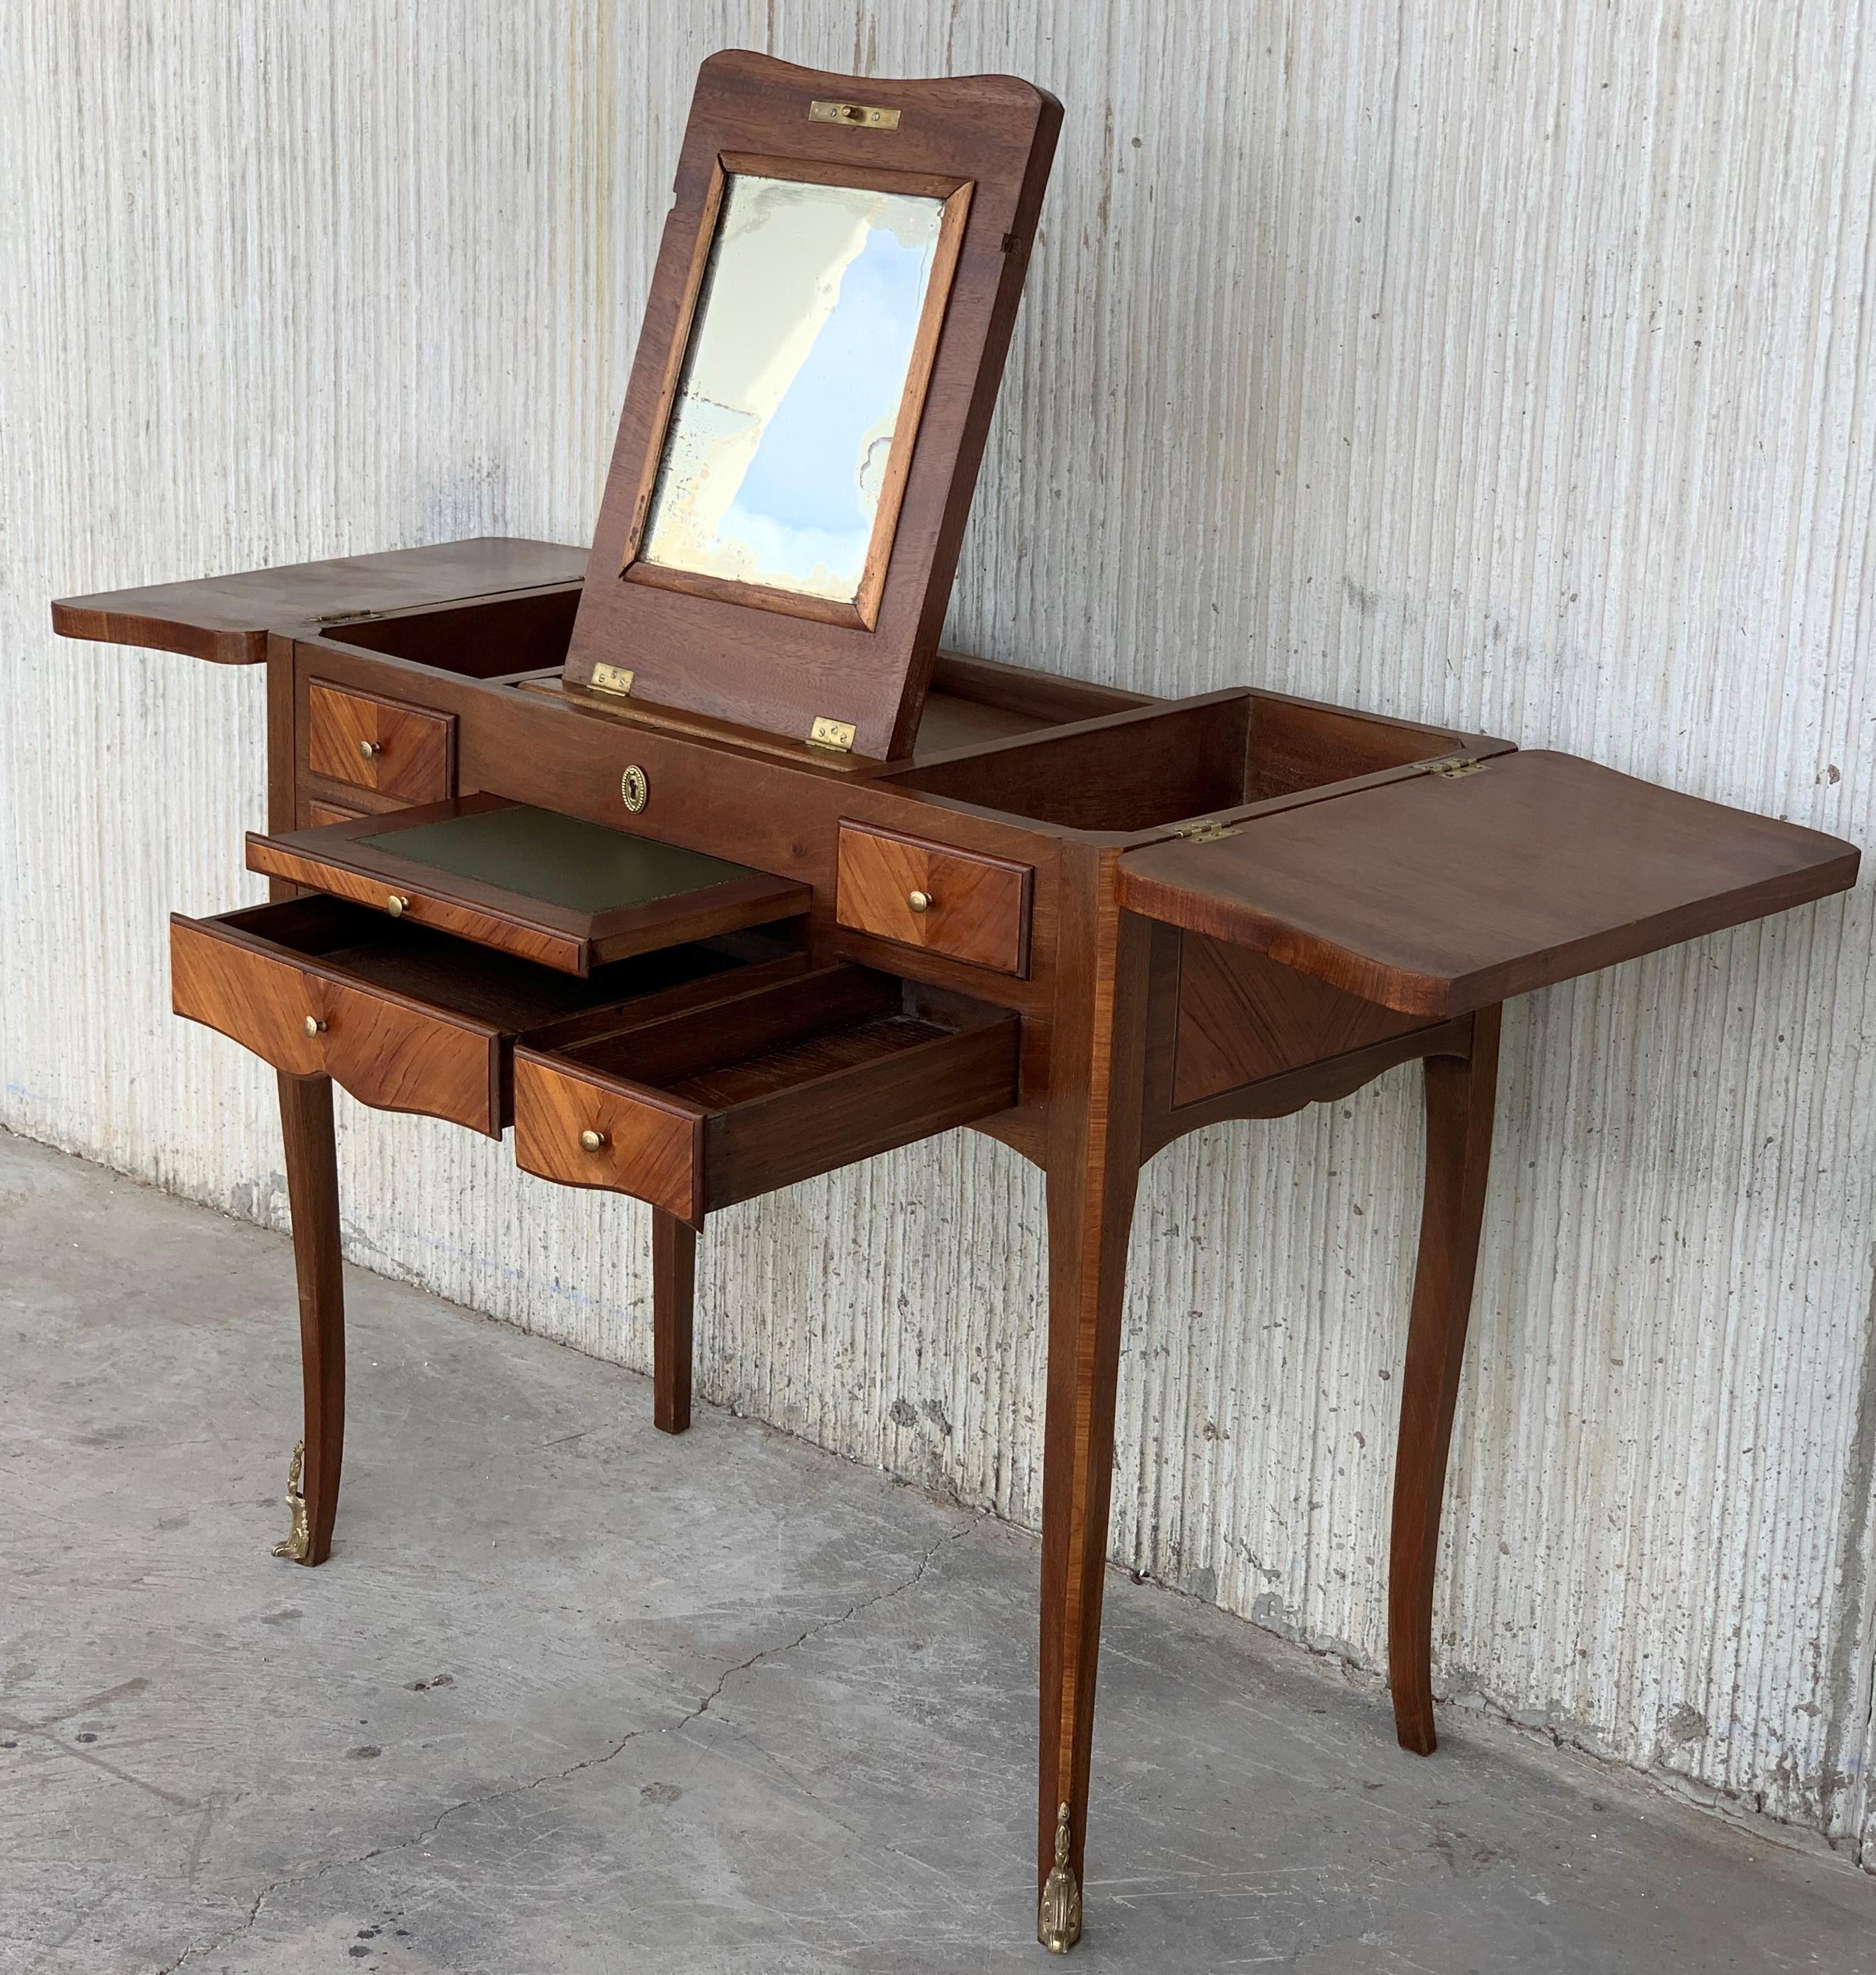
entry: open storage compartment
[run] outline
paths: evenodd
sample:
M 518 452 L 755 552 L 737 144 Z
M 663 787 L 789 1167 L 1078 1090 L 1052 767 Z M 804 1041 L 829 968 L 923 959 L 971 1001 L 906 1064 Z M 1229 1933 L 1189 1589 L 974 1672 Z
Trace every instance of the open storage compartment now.
M 631 1010 L 618 1017 L 579 1017 L 527 1040 L 515 1052 L 515 1158 L 526 1170 L 560 1183 L 623 1191 L 698 1226 L 707 1212 L 1005 1109 L 1017 1101 L 1019 1020 L 1013 1014 L 839 963 L 652 1019 Z
M 1177 702 L 1149 704 L 917 766 L 894 778 L 898 784 L 1064 827 L 1123 833 L 1141 833 L 1435 759 L 1470 744 L 1444 731 L 1257 691 L 1237 689 Z
M 201 919 L 172 916 L 172 1001 L 176 1011 L 226 1034 L 279 1070 L 296 1076 L 329 1075 L 366 1105 L 440 1117 L 498 1137 L 510 1116 L 510 1048 L 517 1035 L 577 1014 L 605 1009 L 616 1020 L 629 1005 L 646 1019 L 805 971 L 806 957 L 777 938 L 752 932 L 678 945 L 600 968 L 583 979 L 511 957 L 332 898 L 315 895 Z

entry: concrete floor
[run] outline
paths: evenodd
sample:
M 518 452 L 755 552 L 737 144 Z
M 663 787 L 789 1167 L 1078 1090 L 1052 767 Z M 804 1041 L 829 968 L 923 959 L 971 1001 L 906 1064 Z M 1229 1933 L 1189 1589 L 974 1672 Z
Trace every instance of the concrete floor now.
M 653 1433 L 646 1382 L 364 1274 L 352 1275 L 350 1457 L 332 1563 L 309 1572 L 270 1557 L 297 1404 L 290 1251 L 281 1240 L 0 1134 L 0 1970 L 262 1975 L 346 1970 L 551 1975 L 630 1972 L 1036 1970 L 1029 1866 L 1037 1551 L 1033 1538 L 708 1408 L 683 1440 Z M 1396 1750 L 1382 1696 L 1207 1608 L 1118 1576 L 1110 1580 L 1083 1970 L 1551 1971 L 1876 1969 L 1876 1884 L 1838 1861 L 1727 1825 L 1471 1717 L 1450 1717 L 1431 1762 Z

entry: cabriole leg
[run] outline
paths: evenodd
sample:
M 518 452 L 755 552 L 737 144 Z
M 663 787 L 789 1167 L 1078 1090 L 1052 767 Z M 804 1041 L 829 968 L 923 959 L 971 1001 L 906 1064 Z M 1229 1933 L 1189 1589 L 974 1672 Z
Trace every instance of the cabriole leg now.
M 691 1421 L 696 1231 L 687 1223 L 662 1210 L 652 1208 L 652 1230 L 654 1364 L 654 1418 L 657 1429 L 673 1434 L 687 1431 Z
M 1422 1219 L 1404 1375 L 1394 1494 L 1389 1588 L 1389 1673 L 1398 1741 L 1404 1748 L 1424 1755 L 1436 1748 L 1431 1684 L 1431 1621 L 1435 1567 L 1448 1452 L 1473 1294 L 1493 1132 L 1500 1012 L 1495 1005 L 1474 1015 L 1470 1057 L 1429 1058 L 1425 1063 L 1426 1166 Z
M 1066 1952 L 1079 1939 L 1091 1747 L 1111 1500 L 1115 1406 L 1128 1242 L 1138 1172 L 1147 941 L 1145 923 L 1106 906 L 1088 930 L 1097 971 L 1058 1030 L 1052 1076 L 1047 1183 L 1050 1313 L 1044 1460 L 1038 1813 L 1038 1939 L 1053 1952 Z
M 331 1083 L 324 1076 L 300 1078 L 281 1073 L 278 1083 L 299 1305 L 304 1391 L 304 1440 L 288 1486 L 293 1530 L 274 1553 L 315 1566 L 328 1557 L 339 1491 L 343 1450 L 345 1372 L 342 1264 Z

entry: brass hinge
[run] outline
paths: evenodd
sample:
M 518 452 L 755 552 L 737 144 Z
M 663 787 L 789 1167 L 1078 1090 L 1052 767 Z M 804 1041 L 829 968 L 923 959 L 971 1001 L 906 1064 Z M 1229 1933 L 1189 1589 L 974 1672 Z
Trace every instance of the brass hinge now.
M 1237 828 L 1214 819 L 1180 829 L 1175 834 L 1194 843 L 1212 843 L 1234 836 L 1239 833 Z
M 855 738 L 856 729 L 854 725 L 823 716 L 813 719 L 807 739 L 809 744 L 834 751 L 850 751 Z
M 362 609 L 325 614 L 314 620 L 323 627 L 339 624 L 359 622 L 376 618 L 383 613 L 373 609 Z
M 808 116 L 810 121 L 859 127 L 884 130 L 897 130 L 902 120 L 899 110 L 839 101 L 816 100 L 810 102 Z
M 1485 764 L 1476 760 L 1461 757 L 1439 762 L 1432 765 L 1429 772 L 1446 779 L 1459 779 L 1481 771 Z
M 589 684 L 591 689 L 624 695 L 631 693 L 636 675 L 632 670 L 602 662 L 594 664 Z

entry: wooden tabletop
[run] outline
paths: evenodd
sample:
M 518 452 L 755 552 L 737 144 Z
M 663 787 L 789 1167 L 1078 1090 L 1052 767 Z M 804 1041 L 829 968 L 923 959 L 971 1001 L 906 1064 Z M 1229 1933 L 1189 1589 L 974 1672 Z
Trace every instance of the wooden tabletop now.
M 54 629 L 67 637 L 173 651 L 219 662 L 242 665 L 264 659 L 268 631 L 296 629 L 337 616 L 363 615 L 582 580 L 588 555 L 585 548 L 524 539 L 485 537 L 57 600 L 51 606 Z
M 1500 756 L 1454 779 L 1433 773 L 1242 822 L 1230 835 L 1207 842 L 1174 839 L 1128 853 L 1122 861 L 1122 903 L 1135 912 L 1261 951 L 1303 973 L 1402 1012 L 1443 1019 L 1849 887 L 1858 869 L 1856 847 L 1822 833 L 1681 794 L 1562 754 L 1535 751 Z

